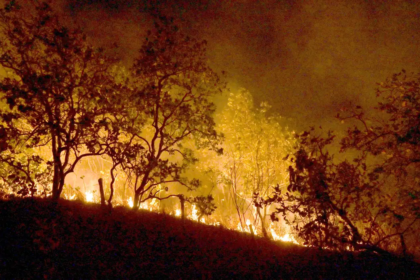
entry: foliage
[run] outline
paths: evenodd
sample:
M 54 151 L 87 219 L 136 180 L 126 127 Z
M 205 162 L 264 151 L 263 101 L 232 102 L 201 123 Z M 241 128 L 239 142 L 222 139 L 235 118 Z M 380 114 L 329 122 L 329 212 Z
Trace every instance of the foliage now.
M 181 33 L 170 18 L 156 17 L 155 30 L 149 32 L 130 71 L 117 65 L 115 60 L 106 57 L 101 49 L 95 49 L 87 43 L 85 36 L 80 30 L 67 28 L 61 24 L 49 5 L 45 3 L 22 7 L 11 0 L 0 12 L 0 21 L 4 39 L 0 46 L 0 64 L 6 74 L 0 82 L 1 100 L 6 106 L 2 106 L 0 114 L 0 163 L 4 171 L 0 173 L 3 183 L 9 188 L 22 187 L 21 194 L 34 194 L 37 187 L 52 188 L 52 196 L 56 201 L 62 193 L 66 177 L 87 157 L 103 156 L 111 160 L 109 175 L 110 192 L 107 204 L 111 206 L 117 174 L 121 170 L 125 172 L 134 189 L 134 203 L 136 208 L 147 199 L 157 198 L 160 191 L 168 191 L 168 184 L 178 183 L 192 190 L 200 186 L 197 179 L 188 180 L 185 175 L 187 168 L 197 161 L 192 147 L 216 150 L 221 139 L 214 129 L 213 115 L 215 107 L 211 100 L 212 96 L 222 91 L 224 84 L 216 73 L 206 64 L 206 41 L 199 42 Z
M 197 196 L 191 199 L 189 202 L 197 206 L 198 212 L 198 221 L 200 221 L 201 217 L 204 216 L 208 216 L 212 214 L 216 209 L 217 208 L 215 204 L 214 203 L 214 198 L 210 195 L 206 196 Z
M 419 171 L 420 161 L 420 75 L 408 74 L 404 70 L 400 73 L 395 74 L 384 83 L 380 83 L 376 95 L 381 99 L 376 108 L 376 113 L 374 117 L 368 117 L 359 106 L 348 112 L 346 116 L 341 116 L 340 119 L 356 119 L 360 125 L 348 129 L 347 137 L 342 139 L 341 144 L 343 150 L 358 150 L 375 157 L 372 176 L 386 183 L 385 187 L 391 186 L 384 192 L 391 196 L 395 204 L 392 208 L 408 219 L 415 219 L 420 217 L 420 175 Z
M 366 249 L 385 254 L 388 251 L 398 251 L 404 254 L 415 251 L 417 244 L 419 212 L 418 155 L 419 150 L 418 131 L 420 111 L 419 101 L 419 77 L 414 75 L 408 76 L 403 72 L 392 76 L 377 89 L 377 97 L 381 98 L 373 116 L 369 117 L 360 106 L 345 112 L 345 116 L 337 115 L 340 119 L 353 121 L 354 125 L 348 129 L 347 134 L 341 140 L 341 151 L 346 153 L 347 160 L 342 161 L 334 160 L 327 150 L 327 146 L 332 143 L 334 136 L 330 131 L 326 138 L 313 135 L 313 131 L 298 135 L 299 146 L 292 159 L 294 163 L 289 169 L 290 182 L 286 193 L 282 194 L 277 187 L 273 197 L 260 201 L 259 206 L 278 203 L 278 207 L 272 215 L 272 220 L 277 220 L 280 213 L 292 225 L 306 244 L 321 247 L 362 250 Z
M 188 180 L 184 175 L 188 167 L 197 161 L 192 148 L 194 144 L 197 149 L 208 148 L 217 151 L 220 138 L 215 129 L 215 123 L 212 117 L 216 107 L 211 100 L 212 96 L 221 92 L 224 86 L 219 77 L 207 64 L 205 54 L 206 41 L 199 42 L 181 33 L 171 19 L 161 17 L 156 19 L 155 30 L 150 31 L 132 68 L 132 94 L 130 98 L 137 106 L 134 111 L 129 112 L 133 117 L 123 121 L 122 128 L 128 140 L 114 155 L 121 158 L 122 167 L 126 173 L 130 174 L 132 185 L 134 189 L 134 207 L 138 208 L 141 203 L 149 199 L 156 198 L 163 199 L 157 194 L 163 191 L 168 191 L 168 184 L 181 184 L 189 190 L 195 190 L 199 185 L 199 181 L 195 179 Z M 144 121 L 141 126 L 137 125 L 139 119 Z M 143 112 L 147 117 L 142 117 Z M 144 111 L 139 113 L 139 109 Z
M 22 196 L 26 196 L 28 195 L 33 196 L 37 193 L 46 196 L 52 178 L 51 173 L 51 166 L 43 164 L 41 157 L 35 154 L 30 154 L 31 150 L 27 150 L 19 154 L 19 157 L 14 155 L 14 156 L 4 153 L 1 157 L 1 165 L 0 176 L 2 183 L 0 183 L 0 189 L 8 193 L 15 193 Z M 42 187 L 42 191 L 37 188 Z
M 374 205 L 374 199 L 371 195 L 376 185 L 364 180 L 363 169 L 357 164 L 352 164 L 347 161 L 335 164 L 325 147 L 332 142 L 334 137 L 331 133 L 325 138 L 313 136 L 308 133 L 304 133 L 299 136 L 299 143 L 301 147 L 294 155 L 292 159 L 294 166 L 289 168 L 289 178 L 290 182 L 286 193 L 282 195 L 281 190 L 276 188 L 274 196 L 264 201 L 263 204 L 279 203 L 278 207 L 272 215 L 272 220 L 278 220 L 276 214 L 282 214 L 283 218 L 298 232 L 298 236 L 303 240 L 305 245 L 311 245 L 321 247 L 345 249 L 348 245 L 359 246 L 364 241 L 356 224 L 360 227 L 362 226 L 367 230 L 373 230 L 377 225 L 372 218 L 374 214 L 369 211 Z
M 106 117 L 118 101 L 115 94 L 117 89 L 109 70 L 112 61 L 105 57 L 101 51 L 88 45 L 85 36 L 78 30 L 73 30 L 61 25 L 49 5 L 44 3 L 34 5 L 34 9 L 24 8 L 11 1 L 0 12 L 0 21 L 3 40 L 0 46 L 0 64 L 8 75 L 0 80 L 1 98 L 7 102 L 9 108 L 1 111 L 0 120 L 2 128 L 13 141 L 9 141 L 3 136 L 1 143 L 1 162 L 19 170 L 22 166 L 29 167 L 35 163 L 49 165 L 52 170 L 52 198 L 58 199 L 63 189 L 65 177 L 72 172 L 79 161 L 88 156 L 104 154 L 106 149 L 104 145 L 115 138 Z M 22 160 L 26 149 L 37 151 L 44 147 L 50 151 L 43 157 L 26 157 L 25 163 L 19 164 L 18 156 Z M 25 174 L 27 181 L 35 180 L 36 174 Z
M 219 185 L 226 189 L 224 199 L 229 206 L 233 206 L 244 229 L 246 220 L 251 218 L 255 214 L 254 221 L 260 221 L 263 234 L 266 235 L 264 222 L 266 214 L 266 208 L 261 213 L 252 213 L 252 193 L 258 192 L 262 198 L 267 196 L 273 184 L 282 182 L 286 183 L 287 175 L 284 171 L 286 167 L 286 162 L 282 160 L 291 150 L 293 138 L 281 118 L 269 114 L 270 106 L 264 102 L 258 106 L 254 106 L 251 94 L 247 90 L 242 89 L 237 92 L 230 93 L 226 107 L 219 115 L 218 129 L 225 135 L 223 147 L 223 156 L 217 159 L 212 158 L 212 168 L 218 175 Z

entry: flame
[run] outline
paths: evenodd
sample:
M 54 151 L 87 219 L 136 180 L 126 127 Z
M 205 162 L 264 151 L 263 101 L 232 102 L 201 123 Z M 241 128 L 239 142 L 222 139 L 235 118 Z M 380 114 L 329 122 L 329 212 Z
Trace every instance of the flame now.
M 195 221 L 198 221 L 198 216 L 197 214 L 198 212 L 195 205 L 193 205 L 192 210 L 191 219 Z
M 86 203 L 87 202 L 93 202 L 93 193 L 90 191 L 89 191 L 85 192 Z
M 253 234 L 251 235 L 255 235 L 257 231 L 256 230 L 255 226 L 253 225 L 249 219 L 247 219 L 246 222 L 247 227 L 246 230 L 247 232 Z
M 277 234 L 272 227 L 271 229 L 270 227 L 271 234 L 274 240 L 280 240 L 281 237 L 278 235 Z
M 280 237 L 280 241 L 281 240 L 285 242 L 292 242 L 296 244 L 297 244 L 297 241 L 293 238 L 295 237 L 290 236 L 289 233 L 286 233 L 284 236 Z
M 295 244 L 299 244 L 296 239 L 292 236 L 286 228 L 286 233 L 282 236 L 278 235 L 273 226 L 272 222 L 269 228 L 273 240 L 277 241 L 290 242 Z M 191 215 L 187 216 L 191 220 L 214 226 L 219 226 L 221 222 L 213 222 L 207 221 L 204 217 L 198 220 L 198 210 L 196 205 L 192 205 Z M 249 233 L 254 235 L 257 234 L 257 229 L 252 223 L 249 219 L 246 219 L 244 227 L 239 222 L 236 229 L 237 231 Z M 157 198 L 150 201 L 146 201 L 140 204 L 140 208 L 145 210 L 157 212 L 159 207 Z M 94 193 L 91 191 L 85 191 L 85 198 L 86 202 L 94 202 Z M 70 195 L 64 194 L 65 198 L 69 200 L 74 200 L 77 198 L 76 194 Z M 133 208 L 134 205 L 132 197 L 128 197 L 127 203 L 130 208 Z M 182 214 L 180 209 L 175 209 L 175 216 L 180 217 Z
M 245 232 L 246 231 L 242 228 L 241 223 L 238 223 L 237 228 L 236 230 L 241 232 Z
M 238 223 L 237 228 L 236 230 L 242 232 L 250 233 L 254 235 L 255 235 L 256 231 L 257 232 L 255 227 L 251 222 L 248 218 L 245 223 L 247 225 L 243 227 L 242 227 L 241 223 Z
M 140 209 L 143 209 L 148 210 L 147 205 L 148 207 L 148 202 L 146 201 L 140 204 Z
M 140 209 L 142 209 L 150 211 L 155 211 L 155 207 L 156 201 L 157 200 L 153 199 L 152 200 L 149 204 L 149 201 L 146 201 L 142 203 L 141 202 Z M 157 209 L 156 210 L 157 212 Z
M 299 244 L 294 237 L 287 233 L 282 236 L 278 235 L 272 227 L 272 223 L 270 226 L 270 231 L 273 238 L 273 240 L 277 241 L 279 240 L 285 242 L 291 242 L 295 244 Z
M 157 204 L 158 200 L 154 198 L 153 198 L 150 203 L 151 206 L 155 206 Z
M 72 196 L 65 194 L 64 195 L 65 199 L 70 200 L 76 200 L 76 194 L 70 195 Z

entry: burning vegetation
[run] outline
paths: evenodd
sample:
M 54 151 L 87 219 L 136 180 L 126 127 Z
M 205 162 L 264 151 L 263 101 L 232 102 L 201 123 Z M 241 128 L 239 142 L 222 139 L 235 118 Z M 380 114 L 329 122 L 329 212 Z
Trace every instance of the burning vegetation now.
M 345 108 L 337 118 L 351 125 L 338 144 L 334 144 L 335 134 L 329 131 L 325 136 L 314 129 L 299 134 L 288 129 L 288 121 L 271 113 L 269 104 L 254 106 L 251 94 L 243 89 L 226 95 L 226 84 L 222 76 L 209 67 L 206 56 L 206 43 L 184 35 L 171 18 L 155 15 L 155 28 L 147 33 L 136 59 L 128 66 L 109 56 L 105 50 L 90 45 L 82 31 L 63 25 L 48 3 L 34 4 L 30 9 L 11 0 L 0 12 L 1 37 L 0 52 L 0 186 L 3 196 L 43 197 L 56 202 L 63 198 L 99 204 L 110 211 L 117 205 L 158 212 L 211 225 L 218 225 L 270 239 L 338 251 L 371 251 L 382 255 L 397 254 L 407 257 L 419 256 L 420 244 L 418 239 L 420 214 L 419 155 L 420 78 L 416 74 L 399 73 L 379 85 L 377 95 L 379 102 L 374 115 L 368 115 L 361 107 Z M 223 95 L 227 99 L 224 107 L 217 109 L 214 102 Z M 341 153 L 334 157 L 332 151 L 338 147 Z

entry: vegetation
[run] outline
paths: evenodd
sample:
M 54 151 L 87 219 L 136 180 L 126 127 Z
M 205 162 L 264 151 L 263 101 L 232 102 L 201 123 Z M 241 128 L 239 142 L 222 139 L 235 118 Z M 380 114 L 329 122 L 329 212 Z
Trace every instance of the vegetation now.
M 38 180 L 46 180 L 39 174 L 43 172 L 52 177 L 52 199 L 57 200 L 62 193 L 66 176 L 73 171 L 80 160 L 89 156 L 106 154 L 106 144 L 114 138 L 112 130 L 106 129 L 106 116 L 114 111 L 113 104 L 117 98 L 118 89 L 109 70 L 112 62 L 102 54 L 100 50 L 96 50 L 87 44 L 85 36 L 79 30 L 71 30 L 61 25 L 49 6 L 44 3 L 36 6 L 34 12 L 24 9 L 13 1 L 0 11 L 0 21 L 3 40 L 0 46 L 0 64 L 7 75 L 0 80 L 1 98 L 7 102 L 8 109 L 2 108 L 0 117 L 1 143 L 1 164 L 8 170 L 12 169 L 13 175 L 6 178 L 5 182 L 18 182 L 34 194 Z M 50 150 L 45 158 L 34 152 L 38 149 Z M 24 179 L 29 183 L 23 184 Z M 29 193 L 25 190 L 23 194 Z
M 326 137 L 314 136 L 314 130 L 297 135 L 299 146 L 292 159 L 294 163 L 289 169 L 290 183 L 285 194 L 281 194 L 281 189 L 277 187 L 272 198 L 262 200 L 259 206 L 275 203 L 279 204 L 272 216 L 272 220 L 277 220 L 280 213 L 287 222 L 292 225 L 305 244 L 326 248 L 363 250 L 367 249 L 386 254 L 390 251 L 404 255 L 417 253 L 419 249 L 418 237 L 420 213 L 419 184 L 418 176 L 419 164 L 419 116 L 420 112 L 419 93 L 419 77 L 413 74 L 408 75 L 403 71 L 378 86 L 377 95 L 380 99 L 374 115 L 370 117 L 358 106 L 337 116 L 342 120 L 350 120 L 354 122 L 340 142 L 342 152 L 346 152 L 347 159 L 342 161 L 335 160 L 326 147 L 333 142 L 334 134 L 330 131 Z
M 127 136 L 130 140 L 129 146 L 124 151 L 123 169 L 133 177 L 134 199 L 134 208 L 138 207 L 140 203 L 152 198 L 159 199 L 164 199 L 171 196 L 157 196 L 163 189 L 162 185 L 173 183 L 181 184 L 190 190 L 196 189 L 200 182 L 196 179 L 189 180 L 183 175 L 189 166 L 197 161 L 193 151 L 194 145 L 197 149 L 208 148 L 218 151 L 219 136 L 215 130 L 215 123 L 213 119 L 215 107 L 210 98 L 216 94 L 221 93 L 223 86 L 217 74 L 206 65 L 205 50 L 206 41 L 198 42 L 180 33 L 177 28 L 167 18 L 161 18 L 162 25 L 157 24 L 155 33 L 150 32 L 132 69 L 134 80 L 132 102 L 138 102 L 143 110 L 146 115 L 145 123 L 141 126 L 133 126 L 127 124 Z
M 3 188 L 23 188 L 17 192 L 23 195 L 34 195 L 40 185 L 44 186 L 43 195 L 51 195 L 56 202 L 63 192 L 66 177 L 87 157 L 102 156 L 111 161 L 108 205 L 112 207 L 112 201 L 117 172 L 125 172 L 134 193 L 134 209 L 138 208 L 142 202 L 151 199 L 162 199 L 181 196 L 169 192 L 169 185 L 180 184 L 193 191 L 201 185 L 198 179 L 187 179 L 184 175 L 189 165 L 196 162 L 193 149 L 210 149 L 217 151 L 220 136 L 215 132 L 213 117 L 215 106 L 211 101 L 212 96 L 221 92 L 224 86 L 218 75 L 207 66 L 205 56 L 205 41 L 199 42 L 182 34 L 169 18 L 156 17 L 155 29 L 149 32 L 136 60 L 129 71 L 116 66 L 117 61 L 106 57 L 103 51 L 90 46 L 82 32 L 62 26 L 49 5 L 45 3 L 34 5 L 34 10 L 24 8 L 12 1 L 1 10 L 0 22 L 4 39 L 0 47 L 0 63 L 6 74 L 0 81 L 1 99 L 8 105 L 0 107 L 0 163 L 3 168 Z M 207 197 L 189 200 L 198 202 L 208 215 L 215 207 Z M 105 204 L 103 180 L 99 179 L 101 202 Z M 204 207 L 206 200 L 210 205 Z
M 338 278 L 362 264 L 382 269 L 372 276 L 407 276 L 415 265 L 391 257 L 392 252 L 408 257 L 420 252 L 419 232 L 420 206 L 419 169 L 420 157 L 420 76 L 401 72 L 378 86 L 377 96 L 380 100 L 374 114 L 370 115 L 359 106 L 345 109 L 336 117 L 352 124 L 338 143 L 343 155 L 331 155 L 335 134 L 317 135 L 314 129 L 296 134 L 289 131 L 282 119 L 271 112 L 268 103 L 254 106 L 251 94 L 245 90 L 231 93 L 223 110 L 216 114 L 215 97 L 225 89 L 225 84 L 218 74 L 209 67 L 206 57 L 206 43 L 184 35 L 171 18 L 154 16 L 154 29 L 148 32 L 131 66 L 122 66 L 117 59 L 106 56 L 104 50 L 90 45 L 82 31 L 64 26 L 47 3 L 22 6 L 10 0 L 0 12 L 0 140 L 0 194 L 11 193 L 32 199 L 0 202 L 3 239 L 2 256 L 18 252 L 10 260 L 0 263 L 0 276 L 28 278 L 33 274 L 40 277 L 61 278 L 75 267 L 73 278 L 143 277 L 150 270 L 163 277 L 234 277 L 256 275 L 260 278 L 311 278 L 314 272 L 321 277 Z M 59 201 L 66 189 L 77 187 L 67 185 L 69 176 L 89 160 L 106 162 L 93 180 L 98 182 L 101 206 L 109 205 L 110 211 L 99 211 L 96 206 Z M 117 184 L 124 184 L 122 204 L 127 206 L 126 188 L 132 191 L 132 206 L 136 211 L 148 202 L 156 204 L 165 212 L 162 201 L 172 198 L 180 202 L 182 222 L 170 216 L 130 212 L 121 207 L 113 210 Z M 185 220 L 185 202 L 195 206 L 197 220 L 215 213 L 217 206 L 229 220 L 225 225 L 266 237 L 262 240 L 223 229 L 202 227 Z M 320 252 L 313 248 L 293 247 L 279 251 L 277 245 L 269 241 L 273 223 L 267 221 L 271 211 L 271 221 L 285 221 L 284 232 L 291 228 L 302 245 L 332 250 Z M 360 255 L 344 251 L 372 251 L 381 255 Z M 360 277 L 372 277 L 367 271 L 358 271 Z M 37 196 L 50 197 L 52 201 L 33 199 Z M 304 263 L 296 260 L 296 255 L 307 258 Z M 326 266 L 325 261 L 334 262 L 334 268 Z M 30 274 L 21 270 L 26 263 Z M 296 267 L 306 265 L 308 272 Z
M 217 127 L 224 136 L 223 149 L 223 155 L 216 158 L 214 156 L 207 159 L 207 168 L 213 172 L 215 184 L 224 191 L 220 203 L 226 205 L 223 211 L 231 211 L 227 205 L 232 206 L 233 210 L 230 215 L 237 217 L 235 226 L 239 223 L 241 228 L 247 230 L 246 220 L 250 220 L 255 227 L 261 232 L 263 236 L 268 237 L 267 220 L 269 212 L 267 208 L 259 209 L 253 208 L 252 194 L 256 192 L 262 197 L 266 197 L 271 191 L 273 185 L 278 184 L 285 185 L 287 181 L 287 175 L 284 171 L 287 167 L 288 162 L 282 159 L 292 150 L 294 138 L 284 125 L 284 121 L 278 117 L 269 115 L 270 105 L 263 103 L 258 106 L 254 106 L 251 94 L 242 88 L 237 92 L 230 93 L 225 109 L 217 115 L 218 125 Z

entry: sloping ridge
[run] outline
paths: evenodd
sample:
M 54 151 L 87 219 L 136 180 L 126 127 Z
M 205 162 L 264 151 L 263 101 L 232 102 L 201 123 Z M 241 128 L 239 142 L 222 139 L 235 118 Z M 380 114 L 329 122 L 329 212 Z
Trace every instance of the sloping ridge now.
M 336 253 L 328 251 L 302 247 L 286 243 L 275 242 L 219 227 L 215 227 L 173 217 L 168 215 L 142 211 L 135 212 L 126 208 L 115 208 L 111 212 L 102 210 L 99 205 L 72 201 L 60 201 L 57 205 L 48 200 L 33 199 L 18 199 L 0 202 L 0 279 L 32 279 L 36 278 L 57 279 L 234 279 L 242 278 L 249 279 L 418 279 L 420 274 L 420 264 L 397 258 L 385 258 L 370 254 Z

